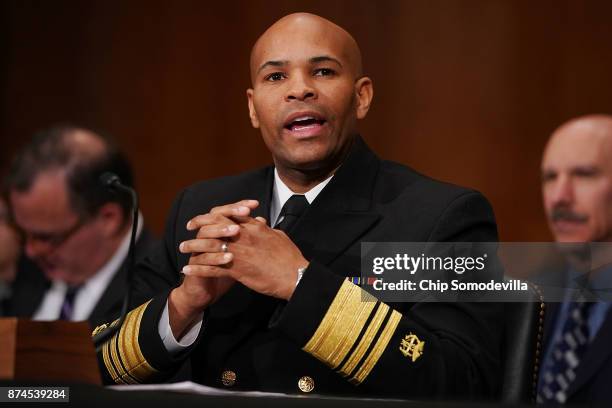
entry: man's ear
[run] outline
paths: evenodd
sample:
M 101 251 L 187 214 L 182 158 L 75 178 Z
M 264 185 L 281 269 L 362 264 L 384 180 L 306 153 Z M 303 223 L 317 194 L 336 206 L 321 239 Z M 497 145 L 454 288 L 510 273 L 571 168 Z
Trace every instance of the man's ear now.
M 101 227 L 107 237 L 110 237 L 122 231 L 122 227 L 124 226 L 124 216 L 123 211 L 121 207 L 118 203 L 112 202 L 108 202 L 100 207 L 98 211 L 98 222 L 100 222 Z
M 248 103 L 249 115 L 252 125 L 255 128 L 259 128 L 259 122 L 254 104 L 253 98 L 254 96 L 254 90 L 250 88 L 246 91 Z
M 356 115 L 357 119 L 363 119 L 367 114 L 369 110 L 373 96 L 373 87 L 372 80 L 368 77 L 364 76 L 357 80 L 355 84 L 355 90 L 357 98 Z

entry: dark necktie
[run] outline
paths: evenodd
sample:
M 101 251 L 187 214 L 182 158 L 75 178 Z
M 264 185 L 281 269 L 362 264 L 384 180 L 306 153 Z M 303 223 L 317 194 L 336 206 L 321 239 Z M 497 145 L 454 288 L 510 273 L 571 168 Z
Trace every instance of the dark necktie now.
M 547 403 L 564 404 L 567 398 L 567 391 L 576 375 L 576 370 L 588 347 L 589 339 L 588 317 L 590 308 L 594 303 L 585 301 L 584 296 L 580 296 L 569 304 L 568 315 L 561 333 L 544 368 L 544 374 L 541 380 L 538 395 L 538 403 Z
M 73 287 L 69 286 L 66 292 L 64 300 L 60 312 L 59 320 L 71 320 L 74 310 L 74 301 L 77 293 L 81 286 Z
M 290 231 L 308 207 L 309 204 L 304 195 L 292 195 L 283 206 L 279 215 L 278 220 L 273 229 L 278 229 L 286 233 Z M 275 308 L 267 324 L 266 328 L 273 326 L 275 321 L 277 321 L 282 313 L 283 309 L 287 302 L 283 300 L 274 299 L 273 304 Z M 269 332 L 268 336 L 272 336 L 272 332 Z
M 293 227 L 297 221 L 309 206 L 309 204 L 304 195 L 292 195 L 284 205 L 279 215 L 279 221 L 274 227 L 275 229 L 279 229 L 285 232 L 289 232 Z

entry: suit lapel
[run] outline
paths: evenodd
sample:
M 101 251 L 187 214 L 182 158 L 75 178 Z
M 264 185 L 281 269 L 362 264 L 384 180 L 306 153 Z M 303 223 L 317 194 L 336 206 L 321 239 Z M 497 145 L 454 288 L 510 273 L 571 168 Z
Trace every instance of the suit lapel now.
M 46 291 L 51 287 L 51 282 L 45 278 L 44 273 L 40 270 L 36 264 L 23 254 L 18 261 L 18 271 L 15 283 L 13 289 L 12 297 L 9 302 L 9 308 L 10 314 L 19 317 L 26 317 L 31 318 L 40 306 L 45 296 Z
M 115 274 L 106 288 L 100 299 L 88 317 L 88 321 L 93 325 L 107 322 L 118 317 L 120 313 L 120 309 L 125 295 L 125 284 L 127 264 L 127 258 L 123 260 L 120 267 Z M 136 263 L 146 255 L 146 251 L 153 245 L 155 239 L 147 229 L 143 228 L 142 232 L 136 243 L 135 250 Z
M 274 180 L 274 170 L 272 166 L 265 169 L 263 177 L 250 184 L 245 190 L 245 196 L 241 199 L 255 199 L 259 201 L 259 205 L 252 213 L 252 217 L 257 217 L 259 216 L 265 218 L 269 225 L 270 210 L 272 198 L 272 191 Z
M 109 284 L 104 291 L 100 299 L 88 317 L 88 321 L 94 326 L 106 322 L 111 321 L 118 317 L 125 292 L 125 280 L 126 270 L 125 259 L 120 268 L 115 274 Z
M 329 183 L 314 201 L 289 235 L 302 251 L 307 259 L 313 259 L 324 264 L 328 264 L 332 262 L 369 230 L 379 220 L 380 215 L 371 211 L 372 197 L 376 178 L 381 161 L 372 153 L 359 136 L 355 141 L 347 158 Z

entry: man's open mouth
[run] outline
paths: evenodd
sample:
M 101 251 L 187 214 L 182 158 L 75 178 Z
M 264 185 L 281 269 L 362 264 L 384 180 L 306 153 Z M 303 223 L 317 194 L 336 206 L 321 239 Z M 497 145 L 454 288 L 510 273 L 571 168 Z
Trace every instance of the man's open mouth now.
M 318 115 L 305 114 L 296 116 L 292 115 L 286 123 L 284 127 L 286 129 L 293 132 L 299 132 L 305 130 L 313 129 L 321 126 L 325 124 L 326 120 Z

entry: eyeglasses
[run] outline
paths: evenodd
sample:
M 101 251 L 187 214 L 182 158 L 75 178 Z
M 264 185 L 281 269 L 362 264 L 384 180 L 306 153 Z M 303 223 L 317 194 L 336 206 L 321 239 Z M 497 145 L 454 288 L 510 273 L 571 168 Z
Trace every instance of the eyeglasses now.
M 24 234 L 27 240 L 32 241 L 36 241 L 42 244 L 47 245 L 55 249 L 59 247 L 80 230 L 84 225 L 88 223 L 89 219 L 87 218 L 80 218 L 73 226 L 66 230 L 58 233 L 35 233 L 24 231 Z

